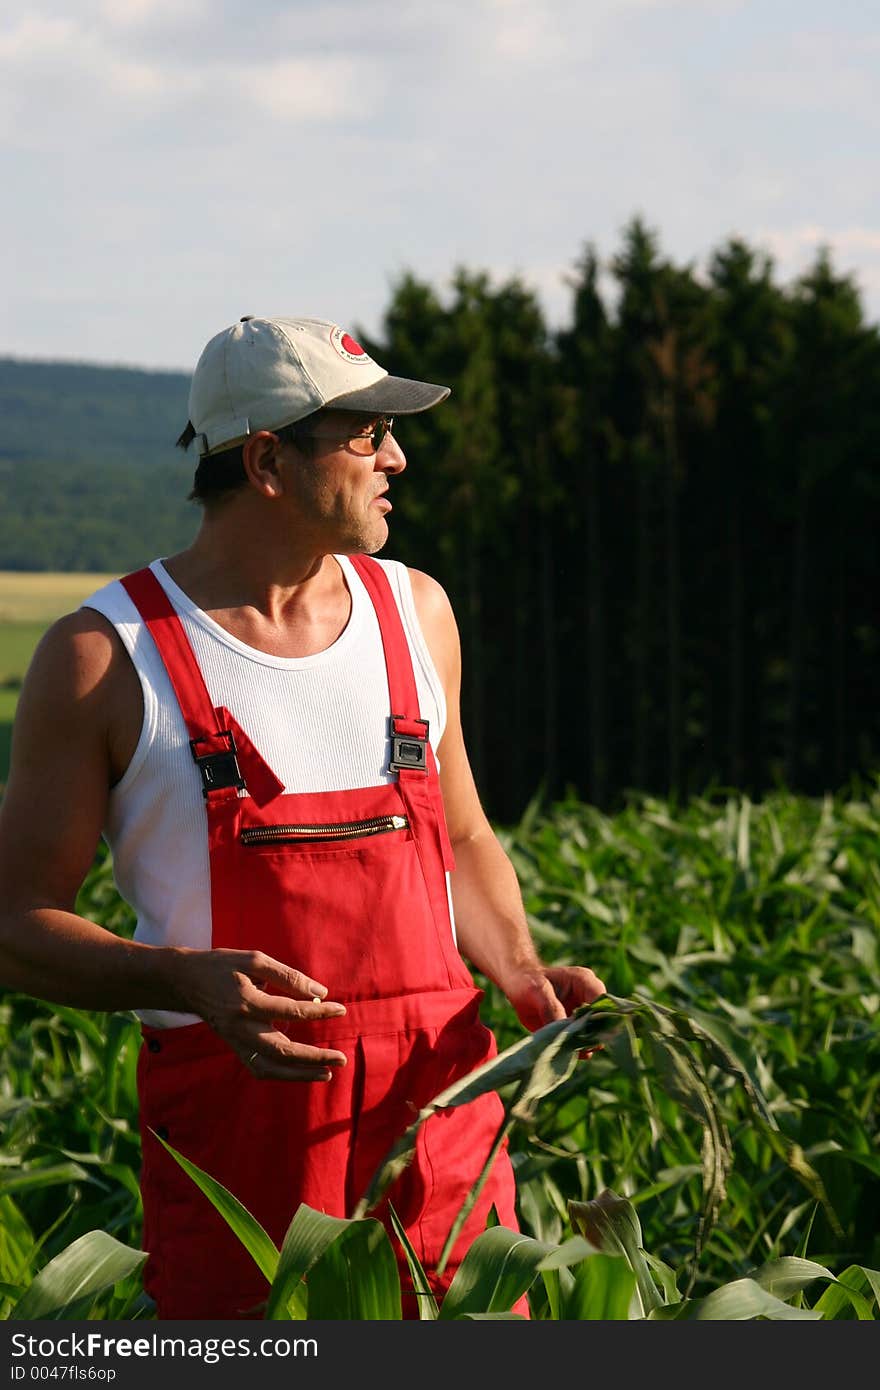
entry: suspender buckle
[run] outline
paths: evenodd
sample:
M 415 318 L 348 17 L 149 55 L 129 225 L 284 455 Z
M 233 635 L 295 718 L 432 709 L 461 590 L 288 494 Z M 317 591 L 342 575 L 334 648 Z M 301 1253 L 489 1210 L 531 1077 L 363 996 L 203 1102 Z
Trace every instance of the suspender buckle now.
M 193 758 L 199 769 L 202 779 L 203 795 L 207 797 L 209 792 L 226 788 L 244 789 L 246 785 L 238 763 L 236 745 L 233 733 L 229 730 L 223 730 L 214 735 L 189 740 Z M 202 753 L 198 753 L 198 745 L 211 743 L 216 739 L 227 739 L 229 747 L 225 750 Z
M 389 773 L 405 770 L 428 772 L 427 751 L 429 727 L 429 720 L 407 720 L 400 716 L 391 716 L 391 756 L 388 769 Z M 395 728 L 397 721 L 408 724 L 418 724 L 424 727 L 424 734 L 400 733 Z

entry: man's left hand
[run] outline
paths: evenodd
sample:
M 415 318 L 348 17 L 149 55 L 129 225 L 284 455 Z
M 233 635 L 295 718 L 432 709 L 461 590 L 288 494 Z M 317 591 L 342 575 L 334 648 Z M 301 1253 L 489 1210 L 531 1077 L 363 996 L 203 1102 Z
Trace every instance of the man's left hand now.
M 553 1021 L 567 1017 L 580 1005 L 592 1002 L 607 992 L 603 981 L 589 968 L 577 966 L 545 966 L 541 965 L 520 971 L 515 980 L 502 986 L 521 1022 L 529 1031 L 533 1031 Z

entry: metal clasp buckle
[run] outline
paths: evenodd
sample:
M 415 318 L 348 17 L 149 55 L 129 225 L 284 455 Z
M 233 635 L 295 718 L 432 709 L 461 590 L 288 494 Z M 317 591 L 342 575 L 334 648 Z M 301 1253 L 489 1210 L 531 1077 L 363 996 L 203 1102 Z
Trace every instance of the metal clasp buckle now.
M 427 773 L 427 751 L 429 724 L 427 720 L 419 720 L 407 721 L 421 724 L 424 728 L 424 735 L 402 734 L 395 732 L 394 721 L 402 716 L 392 716 L 391 725 L 391 755 L 388 771 L 415 770 Z
M 246 785 L 239 766 L 234 736 L 231 730 L 223 730 L 208 738 L 190 739 L 190 745 L 193 758 L 199 769 L 202 779 L 203 794 L 206 798 L 210 791 L 233 787 L 237 789 L 244 789 Z M 211 741 L 215 738 L 224 738 L 229 740 L 229 748 L 223 751 L 199 754 L 197 750 L 197 745 Z

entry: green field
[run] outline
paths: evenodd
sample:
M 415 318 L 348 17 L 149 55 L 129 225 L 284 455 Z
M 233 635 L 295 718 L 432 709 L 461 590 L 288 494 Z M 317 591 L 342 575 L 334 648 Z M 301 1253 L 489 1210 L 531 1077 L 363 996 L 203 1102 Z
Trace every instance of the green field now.
M 0 788 L 7 778 L 12 724 L 20 685 L 41 636 L 54 620 L 77 607 L 82 600 L 115 576 L 95 573 L 31 573 L 0 571 Z
M 19 685 L 29 663 L 34 650 L 40 638 L 48 625 L 48 621 L 28 621 L 24 622 L 0 622 L 0 686 L 8 693 Z
M 880 965 L 876 943 L 880 916 L 880 780 L 852 795 L 812 800 L 779 792 L 756 804 L 741 794 L 696 798 L 683 807 L 642 795 L 613 817 L 573 800 L 542 810 L 536 801 L 516 827 L 498 830 L 517 872 L 534 934 L 546 959 L 591 964 L 608 985 L 611 1011 L 633 1010 L 586 1063 L 561 1062 L 556 1024 L 530 1043 L 530 1103 L 521 1102 L 521 1073 L 496 1081 L 509 1114 L 523 1237 L 518 1259 L 570 1242 L 585 1202 L 605 1212 L 592 1234 L 610 1260 L 576 1249 L 553 1256 L 587 1263 L 538 1276 L 532 1259 L 526 1278 L 534 1318 L 660 1317 L 877 1319 L 880 1310 Z M 139 1028 L 128 1013 L 97 1014 L 0 993 L 0 1149 L 0 1319 L 5 1318 L 50 1261 L 82 1237 L 101 1243 L 89 1265 L 101 1269 L 111 1236 L 118 1242 L 116 1287 L 108 1279 L 72 1312 L 61 1312 L 73 1293 L 41 1294 L 41 1317 L 153 1318 L 140 1284 L 139 1144 L 136 1092 Z M 382 1260 L 363 1229 L 363 1246 L 307 1282 L 309 1317 L 399 1317 L 350 1307 L 350 1295 L 381 1276 Z M 77 900 L 78 911 L 124 936 L 132 932 L 132 912 L 117 897 L 106 852 L 98 857 Z M 524 1041 L 512 1010 L 494 985 L 487 988 L 481 1011 L 504 1048 Z M 512 1298 L 495 1260 L 479 1296 Z M 608 1240 L 608 1224 L 627 1198 L 621 1241 Z M 633 1276 L 618 1263 L 628 1249 L 641 1275 L 634 1304 Z M 621 1299 L 609 1299 L 610 1279 L 630 1280 Z M 299 1217 L 313 1232 L 323 1217 L 307 1210 Z M 594 1009 L 577 1026 L 605 1027 Z M 304 1250 L 303 1232 L 289 1250 Z

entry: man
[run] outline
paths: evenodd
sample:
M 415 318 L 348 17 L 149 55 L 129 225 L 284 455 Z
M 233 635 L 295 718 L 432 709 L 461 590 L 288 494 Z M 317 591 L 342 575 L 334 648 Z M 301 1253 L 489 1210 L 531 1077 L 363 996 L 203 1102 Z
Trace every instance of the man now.
M 605 990 L 590 969 L 543 966 L 531 941 L 514 871 L 486 820 L 471 776 L 459 719 L 459 646 L 454 618 L 443 588 L 424 573 L 369 558 L 388 540 L 389 490 L 406 465 L 391 419 L 434 407 L 449 389 L 391 376 L 337 325 L 314 320 L 246 318 L 211 338 L 194 371 L 184 446 L 196 440 L 200 456 L 193 494 L 205 507 L 201 528 L 190 548 L 100 591 L 47 632 L 28 671 L 17 714 L 9 782 L 0 813 L 0 944 L 4 984 L 56 1002 L 94 1010 L 136 1009 L 145 1032 L 138 1077 L 143 1146 L 145 1280 L 161 1318 L 258 1316 L 266 1282 L 212 1207 L 158 1141 L 162 1137 L 237 1194 L 278 1242 L 301 1201 L 337 1216 L 350 1213 L 388 1149 L 428 1100 L 495 1052 L 464 957 L 500 986 L 529 1030 L 562 1016 Z M 429 1271 L 490 1149 L 501 1115 L 495 1094 L 425 1124 L 415 1160 L 395 1185 L 390 1198 Z M 75 898 L 102 832 L 112 848 L 117 884 L 139 915 L 134 941 L 123 940 L 74 914 Z M 515 1226 L 513 1175 L 505 1154 L 497 1161 L 437 1289 L 440 1293 L 494 1204 L 502 1223 Z

